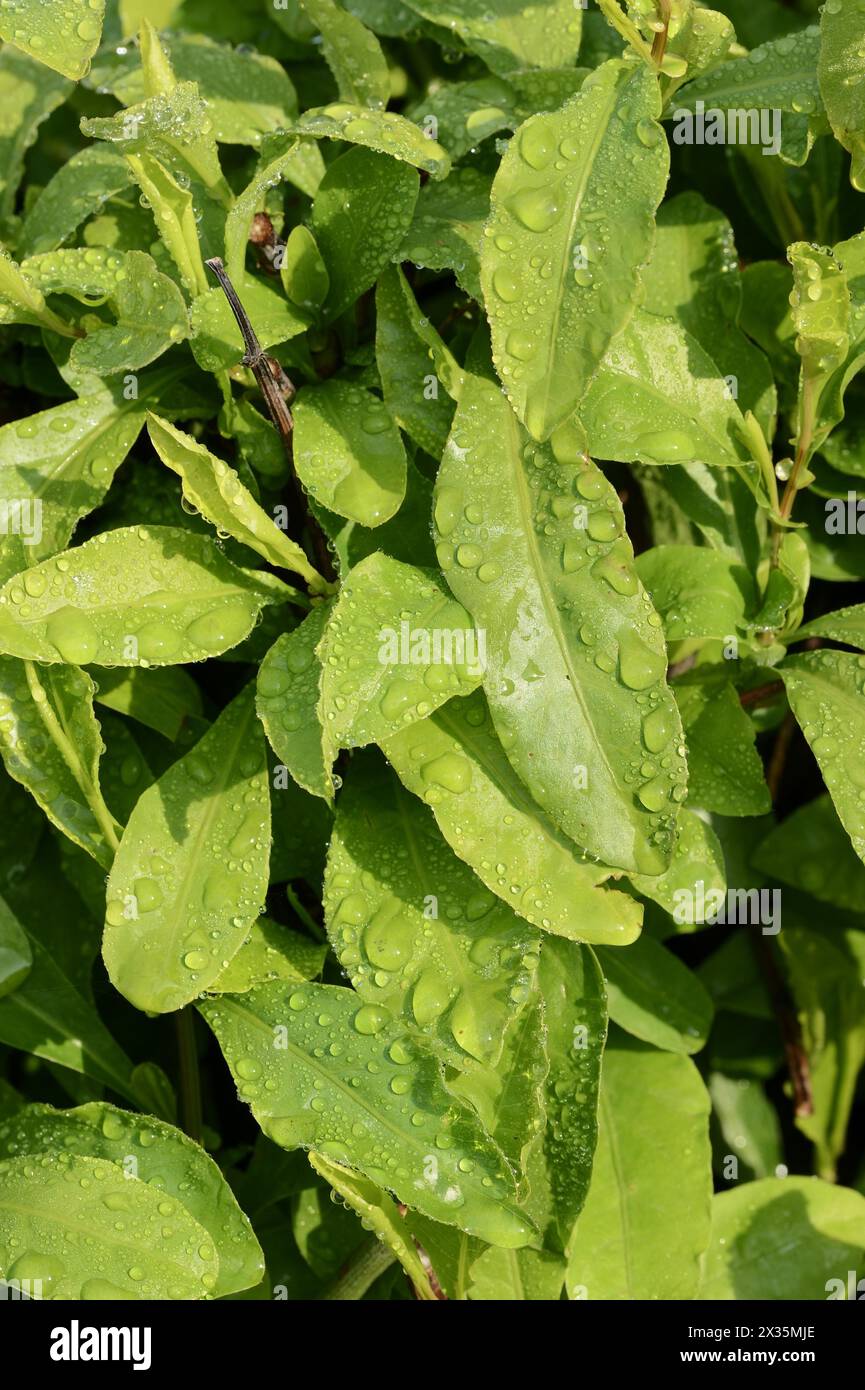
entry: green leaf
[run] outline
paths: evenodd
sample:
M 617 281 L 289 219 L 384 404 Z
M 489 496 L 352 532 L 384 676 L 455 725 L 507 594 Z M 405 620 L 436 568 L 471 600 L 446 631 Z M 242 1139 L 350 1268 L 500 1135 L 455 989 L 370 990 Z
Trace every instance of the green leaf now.
M 233 958 L 208 987 L 208 994 L 242 994 L 257 986 L 277 979 L 294 983 L 313 979 L 321 973 L 327 951 L 326 944 L 313 942 L 308 938 L 265 917 L 261 917 L 253 924 L 249 935 Z
M 639 309 L 624 332 L 613 342 L 580 406 L 580 418 L 587 432 L 591 452 L 599 457 L 655 465 L 701 463 L 709 468 L 742 470 L 749 459 L 742 437 L 746 422 L 715 364 L 691 335 L 672 319 L 662 319 Z
M 3 131 L 0 135 L 0 235 L 6 237 L 12 234 L 16 226 L 15 205 L 27 151 L 36 139 L 40 125 L 69 95 L 71 88 L 67 80 L 59 76 L 52 76 L 41 63 L 35 61 L 14 47 L 6 45 L 0 53 L 0 94 L 5 114 Z
M 601 67 L 576 97 L 555 114 L 535 116 L 522 126 L 503 159 L 493 184 L 490 220 L 481 253 L 481 279 L 491 324 L 495 364 L 513 406 L 535 439 L 545 440 L 576 411 L 609 343 L 626 324 L 638 299 L 640 265 L 647 259 L 654 232 L 654 215 L 666 185 L 669 156 L 659 125 L 660 99 L 656 77 L 642 64 L 636 67 L 613 61 Z M 564 145 L 564 170 L 556 171 L 554 159 Z M 540 258 L 549 273 L 544 277 L 531 262 Z
M 310 109 L 286 127 L 285 133 L 306 137 L 334 139 L 362 147 L 416 167 L 436 179 L 445 179 L 450 169 L 450 157 L 443 148 L 427 136 L 410 120 L 394 112 L 373 109 L 357 103 L 340 102 Z
M 299 545 L 288 537 L 265 512 L 242 483 L 236 471 L 212 454 L 207 448 L 154 413 L 148 411 L 148 431 L 155 450 L 164 463 L 181 478 L 184 497 L 189 504 L 216 527 L 220 535 L 229 534 L 261 555 L 272 565 L 294 571 L 308 582 L 313 592 L 325 589 L 326 583 L 307 559 Z
M 0 1197 L 0 1247 L 23 1251 L 17 1258 L 4 1260 L 2 1274 L 8 1279 L 40 1281 L 50 1298 L 68 1300 L 190 1300 L 210 1297 L 218 1279 L 219 1259 L 206 1231 L 181 1204 L 170 1200 L 157 1188 L 129 1175 L 114 1162 L 63 1152 L 42 1155 L 38 1165 L 28 1156 L 0 1162 L 5 1197 Z M 81 1242 L 81 1232 L 86 1230 L 99 1251 L 97 1260 Z
M 143 152 L 139 154 L 127 153 L 126 163 L 149 206 L 166 248 L 172 256 L 187 292 L 194 297 L 209 289 L 196 228 L 194 205 L 191 191 L 179 183 L 168 170 L 152 155 Z
M 449 594 L 435 572 L 400 563 L 382 554 L 373 554 L 356 566 L 344 581 L 318 651 L 322 667 L 319 717 L 330 748 L 360 747 L 383 739 L 435 710 L 454 694 L 467 693 L 479 684 L 481 677 L 481 654 L 468 613 Z
M 85 118 L 81 124 L 82 133 L 91 137 L 109 141 L 126 153 L 146 152 L 155 155 L 175 177 L 180 173 L 182 183 L 188 179 L 195 189 L 224 208 L 230 208 L 233 200 L 230 188 L 221 171 L 216 144 L 206 104 L 202 99 L 195 82 L 176 82 L 169 66 L 167 73 L 164 58 L 160 65 L 163 81 L 144 100 L 112 116 Z
M 197 685 L 190 675 L 180 667 L 124 669 L 100 669 L 95 697 L 100 704 L 129 717 L 175 741 L 183 731 L 189 732 L 200 719 L 202 712 L 201 696 Z
M 844 370 L 854 341 L 850 285 L 842 263 L 833 252 L 801 241 L 788 247 L 788 258 L 793 268 L 794 289 L 791 295 L 792 316 L 797 335 L 795 345 L 801 359 L 800 385 L 797 436 L 806 450 L 805 461 L 843 414 L 842 395 L 847 373 L 838 381 L 839 370 Z
M 865 74 L 861 51 L 865 39 L 865 25 L 860 10 L 849 4 L 825 5 L 821 8 L 819 57 L 816 65 L 820 93 L 835 137 L 851 155 L 850 179 L 853 187 L 861 191 L 865 185 L 865 112 L 859 87 Z
M 119 254 L 103 248 L 87 250 L 63 249 L 30 258 L 23 269 L 40 294 L 59 293 L 70 294 L 88 304 L 107 304 L 116 317 L 116 323 L 107 322 L 91 312 L 83 323 L 86 333 L 74 343 L 70 357 L 71 367 L 103 376 L 140 369 L 189 336 L 188 314 L 180 291 L 171 279 L 159 272 L 150 256 L 138 250 Z
M 491 189 L 490 178 L 471 166 L 454 169 L 445 182 L 425 184 L 421 189 L 413 221 L 398 252 L 398 260 L 411 260 L 418 266 L 435 270 L 452 269 L 461 289 L 479 303 L 483 302 L 480 275 L 480 252 L 485 224 L 489 216 Z
M 643 275 L 645 290 L 644 309 L 660 317 L 672 315 L 715 363 L 728 388 L 743 413 L 749 409 L 756 415 L 769 439 L 774 433 L 776 399 L 771 368 L 763 353 L 748 339 L 738 326 L 742 300 L 742 283 L 731 225 L 725 216 L 696 193 L 687 192 L 666 201 L 657 214 L 657 234 L 651 260 Z
M 376 527 L 394 516 L 404 499 L 406 484 L 406 456 L 398 428 L 380 398 L 354 383 L 333 379 L 301 390 L 294 406 L 294 460 L 299 479 L 315 499 L 335 512 L 368 527 Z
M 844 608 L 814 620 L 801 627 L 786 640 L 796 642 L 812 637 L 822 637 L 865 651 L 865 603 Z
M 365 1228 L 370 1230 L 391 1249 L 411 1280 L 414 1292 L 420 1301 L 436 1301 L 437 1296 L 432 1287 L 429 1275 L 398 1206 L 380 1187 L 345 1166 L 329 1160 L 317 1153 L 310 1153 L 309 1160 L 314 1170 L 330 1185 L 332 1189 L 360 1218 Z
M 271 747 L 297 783 L 307 791 L 333 805 L 334 783 L 331 770 L 332 758 L 325 755 L 325 734 L 317 716 L 322 669 L 315 653 L 330 616 L 330 606 L 322 604 L 316 606 L 296 629 L 282 635 L 268 652 L 260 666 L 257 679 L 256 708 Z
M 548 1068 L 544 1098 L 546 1125 L 528 1159 L 529 1209 L 543 1233 L 545 1249 L 566 1254 L 572 1248 L 575 1227 L 588 1195 L 598 1132 L 598 1103 L 602 1059 L 607 1033 L 607 1002 L 603 977 L 596 958 L 587 947 L 545 937 L 541 952 L 539 983 L 544 1002 Z
M 0 748 L 7 771 L 29 791 L 54 825 L 107 869 L 111 865 L 119 828 L 105 805 L 99 787 L 99 763 L 102 750 L 101 732 L 93 710 L 94 683 L 86 673 L 73 666 L 41 667 L 0 656 Z
M 536 927 L 567 938 L 611 945 L 626 945 L 638 936 L 643 913 L 629 896 L 597 887 L 612 874 L 606 867 L 580 858 L 573 846 L 530 795 L 517 776 L 495 732 L 484 697 L 478 692 L 465 699 L 453 699 L 437 712 L 382 741 L 383 750 L 405 785 L 431 807 L 442 834 L 460 858 L 469 864 L 487 888 L 515 908 Z
M 0 540 L 0 577 L 5 580 L 67 546 L 79 520 L 101 503 L 116 472 L 134 444 L 144 421 L 145 405 L 135 396 L 128 400 L 123 389 L 114 387 L 57 405 L 0 427 L 0 500 L 11 520 Z M 19 529 L 13 527 L 17 516 Z
M 407 0 L 408 8 L 425 18 L 452 31 L 495 72 L 507 74 L 513 69 L 528 66 L 546 67 L 572 65 L 575 61 L 580 47 L 581 27 L 580 6 L 574 7 L 570 0 L 554 0 L 543 6 L 542 18 L 537 7 L 525 0 L 510 4 L 500 13 L 490 10 L 482 0 Z
M 567 1283 L 571 1298 L 577 1293 L 591 1300 L 694 1299 L 700 1282 L 700 1260 L 710 1238 L 711 1160 L 708 1132 L 709 1097 L 694 1065 L 688 1058 L 615 1038 L 607 1047 L 602 1068 L 598 1142 L 589 1194 L 572 1241 Z
M 741 705 L 738 694 L 722 668 L 712 667 L 689 673 L 674 683 L 673 690 L 682 720 L 688 755 L 689 779 L 689 799 L 693 805 L 728 816 L 760 816 L 771 810 L 771 798 L 765 782 L 762 762 L 756 750 L 754 725 Z
M 53 70 L 73 80 L 86 76 L 100 42 L 105 9 L 105 0 L 69 0 L 68 6 L 60 11 L 37 0 L 15 0 L 14 6 L 0 13 L 0 39 L 10 42 Z
M 708 893 L 726 892 L 726 875 L 723 849 L 715 833 L 701 816 L 684 806 L 679 815 L 677 840 L 670 867 L 660 876 L 629 875 L 632 885 L 642 895 L 656 902 L 672 915 L 679 927 L 702 925 L 701 907 Z
M 262 986 L 246 995 L 202 1002 L 198 1006 L 216 1035 L 240 1090 L 266 1134 L 284 1148 L 304 1147 L 357 1170 L 423 1214 L 508 1248 L 523 1246 L 532 1238 L 532 1226 L 513 1204 L 513 1180 L 497 1147 L 485 1135 L 471 1112 L 446 1092 L 436 1060 L 414 1049 L 399 1024 L 376 1016 L 352 991 L 334 986 L 308 985 L 292 988 L 280 983 Z
M 329 319 L 337 318 L 371 287 L 400 244 L 413 216 L 419 185 L 417 174 L 404 165 L 372 150 L 352 149 L 332 163 L 321 183 L 313 206 L 312 229 L 329 274 L 330 290 L 323 309 Z
M 21 323 L 46 328 L 65 337 L 78 337 L 78 332 L 46 306 L 44 295 L 34 276 L 25 273 L 4 248 L 0 247 L 0 324 Z
M 23 929 L 29 946 L 32 964 L 29 974 L 11 993 L 0 999 L 0 1040 L 8 1046 L 32 1054 L 93 1079 L 134 1103 L 139 1103 L 131 1080 L 132 1064 L 108 1032 L 95 1009 L 91 997 L 86 997 L 64 968 L 31 932 L 22 927 L 4 900 L 0 899 L 0 936 L 4 943 L 19 941 Z
M 606 983 L 610 1018 L 628 1033 L 664 1051 L 688 1055 L 699 1051 L 705 1046 L 712 1020 L 713 1008 L 711 999 L 697 976 L 663 945 L 645 934 L 626 950 L 618 951 L 597 948 Z
M 20 235 L 19 245 L 22 256 L 27 257 L 55 250 L 71 237 L 80 224 L 128 187 L 132 180 L 129 166 L 123 158 L 112 150 L 99 146 L 88 146 L 74 155 L 60 167 L 39 194 L 25 216 Z
M 725 1163 L 731 1156 L 748 1169 L 746 1176 L 760 1178 L 772 1176 L 781 1164 L 783 1157 L 782 1135 L 778 1116 L 761 1083 L 753 1079 L 728 1077 L 716 1071 L 709 1078 L 708 1084 L 713 1106 L 713 1115 L 720 1127 L 722 1140 L 729 1150 L 723 1157 Z
M 501 394 L 487 377 L 468 375 L 438 478 L 435 508 L 439 561 L 456 596 L 465 604 L 486 641 L 485 688 L 493 719 L 509 758 L 536 801 L 583 851 L 612 866 L 648 873 L 662 872 L 672 848 L 676 798 L 683 796 L 684 762 L 675 750 L 681 743 L 677 716 L 665 684 L 666 656 L 659 620 L 639 583 L 616 492 L 586 456 L 579 433 L 571 427 L 559 431 L 548 446 L 534 447 Z M 671 759 L 667 770 L 654 763 L 639 787 L 631 778 L 648 756 Z
M 403 790 L 396 778 L 379 763 L 354 761 L 340 801 L 329 851 L 324 890 L 325 915 L 331 943 L 355 990 L 377 1018 L 400 1014 L 410 1033 L 420 1032 L 450 1065 L 463 1066 L 466 1056 L 494 1066 L 501 1051 L 506 1030 L 528 996 L 537 959 L 538 937 L 534 929 L 489 893 L 443 841 L 430 811 Z M 499 1135 L 491 1131 L 508 1158 L 510 1150 Z
M 809 150 L 816 131 L 826 128 L 817 71 L 821 32 L 815 25 L 761 44 L 745 56 L 729 60 L 714 67 L 676 92 L 674 109 L 669 113 L 675 121 L 682 112 L 696 112 L 698 102 L 702 102 L 708 131 L 710 113 L 719 109 L 730 115 L 776 110 L 782 112 L 780 151 L 770 140 L 768 148 L 796 164 L 804 162 L 804 153 L 796 153 L 795 145 L 801 141 Z M 746 118 L 745 128 L 751 135 L 751 127 Z
M 865 898 L 865 868 L 853 848 L 827 794 L 796 810 L 763 839 L 752 856 L 751 862 L 758 870 L 836 907 L 853 912 L 861 912 Z
M 865 817 L 861 793 L 865 786 L 865 703 L 862 698 L 862 671 L 865 658 L 853 654 L 824 650 L 787 658 L 779 672 L 784 682 L 791 708 L 816 758 L 836 810 L 858 856 L 865 862 Z
M 865 1240 L 865 1197 L 855 1191 L 813 1178 L 792 1176 L 783 1178 L 770 1177 L 716 1194 L 713 1200 L 711 1241 L 697 1298 L 708 1301 L 729 1300 L 820 1301 L 830 1297 L 847 1298 L 847 1269 L 856 1268 Z
M 108 882 L 103 957 L 113 985 L 137 1007 L 156 1014 L 177 1010 L 203 992 L 239 950 L 263 904 L 267 887 L 270 846 L 270 805 L 264 739 L 256 719 L 251 686 L 225 709 L 194 749 L 175 764 L 140 797 L 122 837 Z
M 245 352 L 245 345 L 235 318 L 221 289 L 212 289 L 195 299 L 191 312 L 192 339 L 191 346 L 196 360 L 203 370 L 217 373 L 237 367 Z M 241 275 L 233 278 L 234 286 L 264 350 L 296 337 L 307 329 L 311 318 L 305 310 L 303 314 L 288 301 L 283 292 L 270 284 Z
M 801 1024 L 803 1047 L 808 1058 L 813 1099 L 813 1113 L 797 1116 L 796 1125 L 816 1146 L 816 1165 L 820 1175 L 835 1181 L 838 1160 L 844 1152 L 858 1078 L 865 1061 L 865 936 L 859 929 L 849 930 L 832 923 L 814 922 L 810 911 L 797 916 L 786 913 L 780 942 L 788 979 Z
M 250 228 L 256 212 L 260 211 L 268 191 L 283 179 L 291 181 L 299 180 L 299 187 L 313 197 L 325 172 L 320 157 L 317 161 L 305 141 L 295 140 L 275 158 L 269 161 L 263 158 L 251 181 L 237 199 L 227 217 L 225 227 L 225 261 L 227 270 L 243 299 L 242 281 L 246 278 L 246 251 Z
M 199 32 L 194 34 L 162 34 L 161 41 L 176 77 L 183 82 L 194 82 L 207 105 L 207 117 L 212 123 L 214 137 L 217 142 L 258 146 L 264 135 L 280 128 L 297 113 L 297 98 L 292 82 L 281 63 L 264 53 L 247 50 L 244 46 L 218 43 Z M 143 70 L 137 66 L 111 83 L 111 90 L 125 106 L 140 102 L 147 95 Z M 161 21 L 149 11 L 145 18 L 159 29 L 170 28 L 170 21 Z M 138 23 L 126 32 L 139 29 Z
M 33 963 L 33 955 L 27 935 L 14 916 L 5 906 L 0 909 L 0 1000 L 11 993 L 20 986 L 29 974 Z
M 273 577 L 239 569 L 225 559 L 215 542 L 176 527 L 123 528 L 105 533 L 13 577 L 0 590 L 0 651 L 39 662 L 125 666 L 178 664 L 220 654 L 244 640 L 264 606 L 289 600 L 296 592 Z
M 214 1161 L 182 1132 L 158 1119 L 132 1114 L 105 1103 L 92 1103 L 61 1112 L 46 1105 L 29 1105 L 0 1128 L 0 1157 L 5 1160 L 55 1151 L 87 1160 L 101 1160 L 110 1167 L 112 1178 L 120 1177 L 135 1185 L 130 1194 L 144 1184 L 171 1201 L 178 1211 L 198 1223 L 211 1238 L 218 1262 L 218 1275 L 209 1296 L 221 1298 L 258 1283 L 263 1271 L 263 1257 L 251 1227 Z M 126 1212 L 131 1208 L 123 1199 L 125 1188 L 106 1204 L 111 1211 Z
M 328 274 L 313 236 L 305 226 L 299 225 L 293 228 L 286 242 L 280 273 L 284 289 L 289 299 L 302 311 L 317 313 L 327 296 L 330 282 Z
M 387 61 L 376 38 L 355 16 L 333 0 L 301 0 L 303 11 L 320 33 L 324 56 L 336 80 L 341 100 L 376 109 L 384 109 L 390 96 L 390 80 Z
M 379 279 L 376 290 L 376 357 L 385 402 L 394 420 L 418 446 L 433 457 L 440 457 L 446 443 L 453 417 L 453 403 L 449 395 L 439 390 L 440 381 L 433 351 L 418 331 L 417 324 L 421 315 L 413 295 L 400 268 L 392 267 L 385 270 Z
M 689 546 L 663 545 L 644 552 L 636 561 L 637 573 L 664 622 L 665 636 L 670 643 L 692 638 L 716 638 L 722 640 L 736 635 L 745 624 L 745 613 L 756 606 L 757 595 L 753 581 L 747 570 L 716 551 Z

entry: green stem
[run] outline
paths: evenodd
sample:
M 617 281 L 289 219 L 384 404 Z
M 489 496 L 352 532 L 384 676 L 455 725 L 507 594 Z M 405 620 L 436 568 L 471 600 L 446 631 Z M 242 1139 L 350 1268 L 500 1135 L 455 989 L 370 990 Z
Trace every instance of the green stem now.
M 671 15 L 671 0 L 656 0 L 656 6 L 660 20 L 663 24 L 663 29 L 656 33 L 652 45 L 651 56 L 654 63 L 660 68 L 665 55 L 668 38 Z
M 287 901 L 296 914 L 312 934 L 319 940 L 327 940 L 326 933 L 323 929 L 315 920 L 303 905 L 289 883 L 285 889 Z
M 324 1300 L 360 1300 L 381 1274 L 395 1262 L 395 1255 L 385 1244 L 377 1239 L 373 1239 L 359 1249 L 343 1268 L 332 1285 L 320 1297 Z
M 101 793 L 82 765 L 77 750 L 68 736 L 51 704 L 48 694 L 40 680 L 33 662 L 25 661 L 24 665 L 29 689 L 46 730 L 63 758 L 95 819 L 108 847 L 115 853 L 119 847 L 119 840 L 115 828 L 116 824 L 103 799 Z
M 195 1033 L 195 1014 L 190 1005 L 174 1014 L 178 1053 L 182 1123 L 185 1133 L 197 1143 L 201 1142 L 203 1123 L 200 1078 Z
M 806 376 L 803 383 L 798 435 L 795 460 L 780 503 L 779 513 L 782 520 L 786 522 L 790 519 L 797 494 L 799 478 L 811 451 L 816 410 L 815 383 L 813 378 Z M 773 567 L 777 566 L 781 542 L 786 528 L 777 524 L 774 529 L 772 563 Z

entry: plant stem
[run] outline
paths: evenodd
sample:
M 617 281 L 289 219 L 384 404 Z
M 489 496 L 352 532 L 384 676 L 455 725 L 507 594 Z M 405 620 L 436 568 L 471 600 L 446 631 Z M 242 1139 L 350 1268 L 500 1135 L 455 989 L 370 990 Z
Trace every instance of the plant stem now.
M 342 1269 L 336 1279 L 320 1297 L 324 1300 L 360 1300 L 381 1274 L 395 1262 L 395 1254 L 382 1242 L 375 1238 L 359 1248 Z
M 741 693 L 739 699 L 743 708 L 747 708 L 765 703 L 782 693 L 785 688 L 782 681 L 775 681 Z
M 780 516 L 785 522 L 790 520 L 798 489 L 798 481 L 811 449 L 815 419 L 816 404 L 813 378 L 806 376 L 803 385 L 800 420 L 795 459 L 780 502 Z M 777 566 L 781 542 L 785 531 L 785 527 L 776 525 L 774 529 L 772 561 L 773 568 Z
M 776 802 L 780 789 L 790 745 L 796 726 L 796 722 L 792 713 L 788 711 L 777 733 L 767 774 L 767 783 L 773 804 Z
M 794 1098 L 794 1111 L 797 1118 L 813 1114 L 813 1100 L 809 1059 L 804 1047 L 799 1020 L 785 980 L 778 965 L 772 943 L 760 933 L 750 937 L 768 991 L 773 1010 L 779 1025 Z
M 653 41 L 651 53 L 653 62 L 660 68 L 665 55 L 668 39 L 669 27 L 671 16 L 671 0 L 656 0 L 656 6 L 660 19 L 663 23 L 664 28 L 656 33 Z
M 197 1143 L 201 1143 L 203 1124 L 200 1079 L 195 1032 L 195 1016 L 192 1006 L 188 1005 L 174 1014 L 178 1054 L 182 1124 L 186 1134 Z
M 315 920 L 303 905 L 291 885 L 287 884 L 285 889 L 287 901 L 293 910 L 310 932 L 319 940 L 327 940 L 326 932 Z
M 115 854 L 120 845 L 115 828 L 115 823 L 98 789 L 82 765 L 75 746 L 69 738 L 50 702 L 49 696 L 38 675 L 33 661 L 25 661 L 25 671 L 29 689 L 46 730 L 60 753 L 89 807 L 110 850 Z
M 280 437 L 290 468 L 289 485 L 298 521 L 304 520 L 308 528 L 317 564 L 325 580 L 331 584 L 336 578 L 327 541 L 318 523 L 309 511 L 295 468 L 293 448 L 293 417 L 288 403 L 295 396 L 295 388 L 277 360 L 264 352 L 242 303 L 219 257 L 206 260 L 206 265 L 217 278 L 239 327 L 245 348 L 243 362 L 254 374 L 272 421 Z

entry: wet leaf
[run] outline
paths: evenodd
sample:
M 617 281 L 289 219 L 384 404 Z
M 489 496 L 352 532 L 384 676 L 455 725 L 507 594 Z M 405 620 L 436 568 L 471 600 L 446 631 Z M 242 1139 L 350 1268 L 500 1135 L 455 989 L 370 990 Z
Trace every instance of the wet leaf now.
M 392 773 L 379 763 L 355 760 L 338 808 L 325 877 L 324 906 L 330 941 L 355 990 L 376 1017 L 400 1016 L 409 1033 L 420 1032 L 448 1064 L 462 1066 L 467 1056 L 488 1065 L 497 1062 L 506 1030 L 528 996 L 537 962 L 538 937 L 535 930 L 489 893 L 444 842 L 430 812 L 404 790 Z M 509 1147 L 493 1128 L 494 1137 L 509 1157 Z
M 639 267 L 648 257 L 654 231 L 654 216 L 668 177 L 668 150 L 659 124 L 660 100 L 655 77 L 645 68 L 613 61 L 603 66 L 557 114 L 535 116 L 523 125 L 505 155 L 493 185 L 490 219 L 481 254 L 481 279 L 491 324 L 495 364 L 513 406 L 535 439 L 545 440 L 574 413 L 611 340 L 626 324 L 638 299 Z
M 48 663 L 65 662 L 114 666 L 161 665 L 199 660 L 224 652 L 248 636 L 263 606 L 287 600 L 296 592 L 273 577 L 239 569 L 226 560 L 214 542 L 181 529 L 157 526 L 124 528 L 103 534 L 11 578 L 0 590 L 0 650 L 27 659 Z
M 251 687 L 229 705 L 195 747 L 141 796 L 124 831 L 108 882 L 103 957 L 113 985 L 136 1006 L 156 1014 L 177 1010 L 207 989 L 241 947 L 262 906 L 266 890 L 271 839 L 269 791 L 263 734 L 256 719 Z
M 294 409 L 294 456 L 297 475 L 317 502 L 362 525 L 373 528 L 390 519 L 402 504 L 406 483 L 406 455 L 398 429 L 381 399 L 362 387 L 346 382 L 334 380 L 305 388 L 299 393 Z
M 242 1095 L 266 1134 L 285 1148 L 303 1147 L 354 1168 L 420 1212 L 510 1249 L 531 1241 L 532 1227 L 513 1205 L 513 1181 L 498 1148 L 484 1134 L 470 1110 L 454 1100 L 445 1089 L 437 1061 L 412 1047 L 399 1024 L 382 1017 L 375 1032 L 368 1031 L 371 1014 L 353 991 L 326 985 L 285 986 L 282 982 L 261 987 L 243 996 L 203 1002 L 198 1007 L 216 1034 Z
M 671 852 L 676 804 L 684 793 L 685 765 L 679 753 L 679 723 L 665 683 L 666 660 L 660 622 L 637 577 L 618 499 L 601 472 L 587 458 L 579 432 L 568 426 L 545 447 L 534 446 L 493 383 L 479 374 L 468 375 L 438 479 L 435 508 L 439 562 L 455 595 L 465 603 L 486 643 L 485 689 L 494 722 L 509 758 L 535 800 L 584 852 L 616 868 L 661 873 Z

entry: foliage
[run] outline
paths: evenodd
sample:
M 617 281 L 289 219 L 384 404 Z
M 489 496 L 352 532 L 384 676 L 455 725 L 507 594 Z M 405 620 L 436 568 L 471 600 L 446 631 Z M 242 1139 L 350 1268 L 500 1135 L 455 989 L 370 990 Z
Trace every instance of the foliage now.
M 33 1295 L 56 1299 L 697 1300 L 834 1298 L 865 1252 L 865 602 L 865 425 L 865 7 L 856 0 L 747 5 L 738 0 L 510 0 L 261 0 L 245 5 L 195 0 L 3 0 L 0 25 L 0 817 L 0 1278 Z

